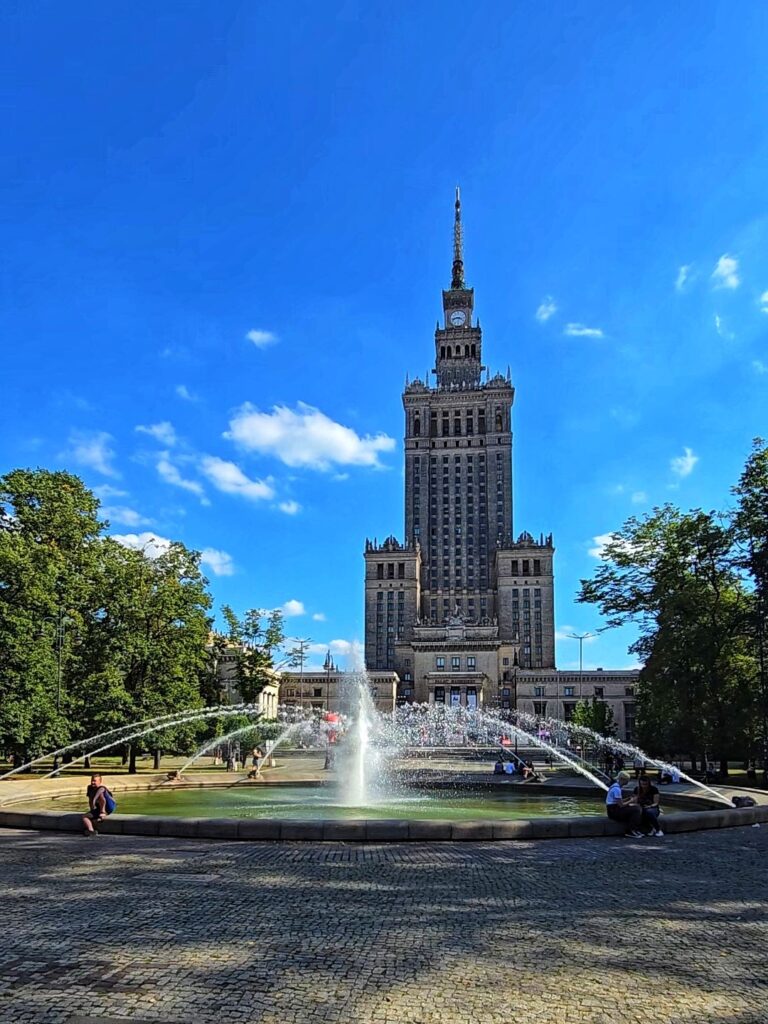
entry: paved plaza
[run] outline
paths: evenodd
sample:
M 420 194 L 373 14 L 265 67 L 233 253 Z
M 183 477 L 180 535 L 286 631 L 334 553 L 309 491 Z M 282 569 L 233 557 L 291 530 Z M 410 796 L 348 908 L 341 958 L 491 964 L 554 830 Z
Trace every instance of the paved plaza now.
M 87 840 L 71 835 L 0 831 L 0 919 L 4 925 L 0 961 L 0 1021 L 27 1024 L 130 1021 L 160 1024 L 218 1024 L 304 1022 L 379 1022 L 383 1024 L 571 1024 L 629 1022 L 677 1024 L 764 1024 L 768 1019 L 768 828 L 749 827 L 634 841 L 616 839 L 499 843 L 366 845 L 214 842 L 117 836 Z

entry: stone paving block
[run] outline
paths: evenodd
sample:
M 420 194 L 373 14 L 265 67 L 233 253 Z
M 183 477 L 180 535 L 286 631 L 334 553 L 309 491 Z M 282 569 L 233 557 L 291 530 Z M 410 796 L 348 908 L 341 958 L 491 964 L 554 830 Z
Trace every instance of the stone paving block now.
M 424 819 L 422 820 L 413 820 L 408 823 L 408 836 L 409 840 L 431 841 L 438 840 L 447 840 L 451 838 L 451 831 L 453 822 L 446 820 L 435 820 Z
M 323 836 L 323 830 L 325 822 L 313 820 L 294 820 L 281 822 L 280 837 L 283 840 L 310 841 L 321 841 Z
M 493 821 L 465 821 L 463 822 L 453 822 L 451 829 L 451 839 L 459 841 L 485 841 L 493 839 Z
M 344 820 L 334 821 L 330 820 L 323 823 L 323 828 L 322 837 L 324 841 L 363 842 L 366 837 L 366 823 L 363 819 L 358 821 L 352 820 Z
M 272 819 L 240 819 L 238 823 L 237 835 L 239 839 L 250 840 L 276 840 L 280 838 L 280 822 Z
M 404 841 L 408 839 L 408 822 L 400 819 L 368 819 L 366 823 L 365 837 L 367 842 L 383 842 Z
M 225 818 L 217 819 L 213 818 L 205 819 L 201 818 L 198 822 L 197 833 L 198 837 L 203 838 L 226 839 L 234 839 L 238 838 L 238 834 L 239 820 Z

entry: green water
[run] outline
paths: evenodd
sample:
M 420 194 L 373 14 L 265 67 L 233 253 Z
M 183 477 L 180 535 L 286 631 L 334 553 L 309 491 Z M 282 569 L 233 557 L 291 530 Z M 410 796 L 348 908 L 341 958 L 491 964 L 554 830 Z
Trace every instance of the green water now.
M 331 787 L 251 785 L 224 788 L 164 789 L 116 795 L 118 813 L 189 817 L 311 819 L 339 819 L 372 818 L 472 820 L 477 819 L 523 819 L 547 816 L 599 815 L 604 813 L 603 800 L 566 796 L 518 794 L 514 792 L 474 791 L 408 791 L 394 798 L 362 807 L 350 807 L 339 804 L 336 792 Z M 47 802 L 44 809 L 85 810 L 85 800 L 68 797 Z

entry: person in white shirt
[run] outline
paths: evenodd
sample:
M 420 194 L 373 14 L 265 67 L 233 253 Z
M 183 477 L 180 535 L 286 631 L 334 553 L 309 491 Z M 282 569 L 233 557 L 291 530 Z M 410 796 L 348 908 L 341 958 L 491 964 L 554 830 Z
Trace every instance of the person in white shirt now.
M 643 833 L 638 829 L 642 815 L 642 809 L 636 804 L 631 802 L 634 798 L 630 796 L 625 798 L 621 788 L 629 782 L 630 777 L 627 772 L 621 771 L 609 789 L 606 796 L 606 809 L 609 819 L 622 823 L 625 827 L 625 836 L 636 838 L 642 837 Z

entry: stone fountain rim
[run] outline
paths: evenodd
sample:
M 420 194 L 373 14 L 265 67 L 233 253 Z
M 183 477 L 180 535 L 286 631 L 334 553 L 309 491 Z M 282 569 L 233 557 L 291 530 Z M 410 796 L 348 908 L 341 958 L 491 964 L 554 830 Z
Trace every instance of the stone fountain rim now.
M 140 835 L 202 839 L 284 841 L 403 842 L 524 840 L 618 836 L 624 829 L 603 816 L 583 816 L 504 820 L 449 821 L 434 819 L 359 819 L 335 820 L 196 818 L 165 817 L 158 815 L 130 815 L 115 813 L 99 826 L 104 834 Z M 667 802 L 706 808 L 663 815 L 665 833 L 687 832 L 768 822 L 768 802 L 749 808 L 718 807 L 712 798 L 669 792 Z M 52 798 L 50 792 L 35 794 L 27 792 L 10 795 L 0 808 L 0 827 L 65 832 L 81 832 L 81 816 L 78 812 L 36 811 L 32 808 L 16 810 L 4 809 L 10 806 Z M 163 778 L 156 776 L 126 782 L 124 775 L 108 780 L 115 793 L 149 789 Z M 543 784 L 535 789 L 543 795 L 593 795 L 594 787 L 574 785 L 559 787 Z M 82 777 L 72 777 L 54 782 L 73 784 L 59 789 L 59 797 L 82 792 Z M 230 784 L 217 782 L 187 784 L 199 789 L 207 785 L 223 788 Z M 744 788 L 721 787 L 726 793 L 745 792 Z M 302 783 L 268 782 L 286 788 Z M 765 792 L 746 790 L 765 800 Z

